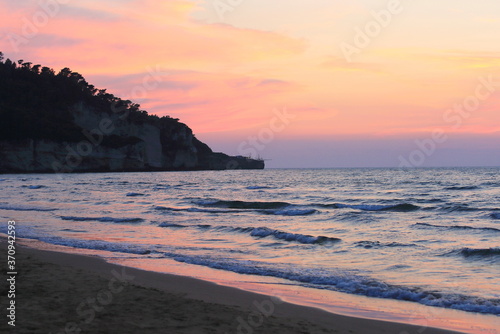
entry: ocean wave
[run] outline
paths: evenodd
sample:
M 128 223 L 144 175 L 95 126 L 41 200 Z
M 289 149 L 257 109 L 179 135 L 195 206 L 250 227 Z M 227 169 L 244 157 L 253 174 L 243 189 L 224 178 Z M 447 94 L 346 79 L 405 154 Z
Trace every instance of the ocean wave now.
M 266 214 L 278 215 L 287 216 L 300 216 L 309 215 L 319 212 L 315 209 L 281 209 L 283 210 L 279 210 L 259 211 Z
M 417 223 L 413 225 L 419 227 L 425 227 L 442 229 L 457 230 L 472 230 L 483 231 L 496 232 L 500 232 L 500 229 L 491 227 L 476 227 L 461 225 L 455 225 L 449 226 L 441 225 L 437 225 L 426 223 Z
M 360 210 L 365 211 L 387 211 L 402 212 L 406 212 L 415 211 L 420 209 L 420 207 L 412 204 L 406 203 L 400 203 L 402 204 L 388 205 L 359 205 L 337 204 L 332 204 L 331 207 L 344 208 L 351 208 Z
M 157 190 L 155 191 L 162 190 L 167 190 L 171 189 L 171 186 L 170 185 L 166 185 L 158 184 L 152 188 L 154 189 L 152 190 Z
M 209 209 L 190 207 L 192 208 L 181 209 L 180 211 L 194 212 L 205 213 L 220 214 L 231 213 L 244 212 L 241 210 L 233 210 L 213 209 Z
M 160 206 L 156 206 L 154 209 L 159 211 L 174 212 L 188 212 L 209 213 L 217 214 L 222 213 L 229 213 L 244 212 L 241 210 L 229 210 L 213 209 L 197 208 L 193 207 L 187 208 L 176 208 Z
M 33 190 L 45 188 L 47 187 L 43 185 L 31 185 L 29 186 L 21 186 L 23 187 L 27 187 L 29 189 L 33 189 Z
M 163 222 L 158 225 L 158 227 L 177 228 L 185 228 L 190 226 L 178 224 L 172 223 Z
M 500 213 L 491 213 L 490 216 L 491 218 L 496 219 L 500 219 Z
M 212 225 L 206 224 L 200 224 L 196 225 L 197 228 L 204 229 L 208 229 L 212 227 Z
M 145 194 L 141 193 L 129 192 L 131 193 L 127 193 L 126 196 L 130 197 L 145 196 Z
M 247 212 L 247 209 L 237 209 L 233 208 L 223 209 L 223 207 L 219 208 L 198 208 L 194 207 L 186 208 L 176 208 L 160 206 L 156 206 L 154 209 L 159 211 L 172 212 L 183 212 L 206 213 L 219 214 L 236 213 Z M 290 207 L 292 208 L 278 209 L 280 210 L 262 209 L 253 209 L 253 211 L 263 214 L 272 215 L 293 216 L 310 215 L 315 213 L 318 211 L 315 209 L 304 209 L 296 208 Z
M 266 238 L 264 237 L 272 236 L 277 239 L 281 240 L 290 241 L 296 241 L 300 243 L 307 244 L 320 244 L 330 242 L 338 242 L 342 239 L 328 237 L 324 236 L 315 236 L 300 234 L 290 233 L 282 231 L 270 229 L 266 227 L 260 227 L 256 228 L 251 228 L 250 236 Z M 248 231 L 243 232 L 249 232 Z
M 455 309 L 464 311 L 488 314 L 500 314 L 500 299 L 489 299 L 465 295 L 427 291 L 421 288 L 392 285 L 375 279 L 343 272 L 335 272 L 323 270 L 314 270 L 300 269 L 295 267 L 285 268 L 275 266 L 273 267 L 257 261 L 242 261 L 196 256 L 192 256 L 170 253 L 165 253 L 165 256 L 170 257 L 179 262 L 204 266 L 216 269 L 229 271 L 242 274 L 276 277 L 301 283 L 308 287 L 324 289 L 365 296 L 379 298 L 409 301 L 431 306 Z
M 207 224 L 187 225 L 178 224 L 174 223 L 164 222 L 158 225 L 158 227 L 173 228 L 193 228 L 206 229 L 210 229 L 214 226 Z M 223 227 L 218 227 L 221 228 L 226 228 L 226 226 L 221 226 Z
M 246 189 L 251 190 L 256 190 L 269 189 L 273 189 L 272 187 L 266 186 L 247 186 Z
M 487 257 L 500 256 L 500 248 L 497 247 L 493 248 L 485 248 L 481 249 L 469 248 L 466 247 L 459 250 L 460 255 L 461 255 L 467 258 L 470 257 Z
M 35 207 L 18 205 L 14 206 L 8 205 L 0 205 L 0 210 L 20 211 L 37 211 L 44 212 L 55 211 L 59 209 L 53 208 L 49 208 Z
M 102 217 L 88 217 L 66 216 L 61 216 L 59 217 L 63 220 L 70 221 L 81 221 L 79 222 L 88 221 L 108 222 L 117 223 L 137 223 L 142 222 L 145 220 L 141 218 L 124 218 Z
M 202 200 L 200 201 L 194 201 L 193 203 L 203 207 L 221 208 L 247 210 L 256 210 L 265 214 L 288 215 L 310 215 L 319 211 L 312 207 L 321 208 L 332 208 L 336 209 L 343 208 L 350 208 L 365 211 L 382 211 L 405 212 L 415 211 L 420 209 L 419 206 L 408 203 L 403 203 L 391 205 L 374 205 L 364 204 L 356 205 L 336 203 L 330 204 L 319 204 L 299 205 L 286 202 L 266 202 L 244 201 L 210 200 Z
M 459 190 L 457 191 L 464 190 L 476 190 L 481 188 L 478 186 L 453 186 L 451 187 L 447 187 L 443 189 L 446 190 Z
M 202 225 L 183 225 L 165 222 L 158 225 L 159 227 L 174 228 L 181 228 L 192 227 L 206 230 L 211 229 L 218 231 L 235 232 L 249 234 L 254 237 L 258 237 L 265 238 L 271 236 L 276 239 L 291 242 L 298 242 L 304 244 L 321 244 L 337 242 L 341 241 L 341 239 L 337 238 L 322 236 L 316 236 L 292 233 L 268 228 L 266 227 L 242 227 L 222 226 Z
M 179 208 L 175 208 L 160 206 L 156 206 L 155 205 L 154 210 L 163 211 L 183 211 L 184 209 Z
M 239 201 L 215 200 L 204 200 L 200 201 L 195 201 L 194 203 L 201 206 L 208 207 L 220 208 L 239 209 L 281 209 L 292 206 L 292 204 L 284 202 L 261 202 Z
M 373 248 L 394 247 L 418 247 L 418 245 L 414 244 L 407 244 L 395 242 L 387 243 L 382 243 L 378 241 L 358 241 L 360 242 L 355 242 L 356 247 L 362 247 L 368 249 Z

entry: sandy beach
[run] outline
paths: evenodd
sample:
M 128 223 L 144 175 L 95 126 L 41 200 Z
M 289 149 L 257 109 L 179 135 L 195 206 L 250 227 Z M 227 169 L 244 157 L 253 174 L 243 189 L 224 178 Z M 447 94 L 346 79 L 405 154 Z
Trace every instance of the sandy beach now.
M 8 326 L 5 317 L 0 326 L 1 332 L 20 333 L 216 333 L 413 333 L 454 333 L 449 331 L 415 326 L 335 315 L 322 310 L 286 303 L 278 299 L 212 283 L 192 278 L 151 272 L 110 264 L 96 257 L 33 249 L 18 245 L 16 251 L 16 262 L 19 269 L 16 278 L 16 327 Z M 8 295 L 7 286 L 3 286 L 2 296 Z M 6 250 L 5 238 L 1 238 L 2 249 Z M 2 310 L 6 308 L 6 299 L 2 298 Z M 2 281 L 6 279 L 4 270 Z

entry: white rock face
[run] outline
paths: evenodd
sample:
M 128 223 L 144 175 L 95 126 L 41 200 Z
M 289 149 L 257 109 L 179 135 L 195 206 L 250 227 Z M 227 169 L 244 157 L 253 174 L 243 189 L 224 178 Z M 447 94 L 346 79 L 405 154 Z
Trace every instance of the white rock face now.
M 143 171 L 158 170 L 187 170 L 208 169 L 212 170 L 235 169 L 264 169 L 264 161 L 240 157 L 231 157 L 221 153 L 215 153 L 206 145 L 197 140 L 189 127 L 175 120 L 165 119 L 161 121 L 150 116 L 146 122 L 137 120 L 141 116 L 136 114 L 129 117 L 119 112 L 99 112 L 80 103 L 71 110 L 75 126 L 82 129 L 79 134 L 82 140 L 76 142 L 57 141 L 41 139 L 8 140 L 0 141 L 0 173 L 29 173 L 46 172 L 50 173 Z
M 75 124 L 82 128 L 86 138 L 78 142 L 58 142 L 46 140 L 36 140 L 30 139 L 18 141 L 0 141 L 0 172 L 52 172 L 105 171 L 122 171 L 158 169 L 196 169 L 199 162 L 197 151 L 193 143 L 193 135 L 190 129 L 181 123 L 174 124 L 170 128 L 162 130 L 151 124 L 139 124 L 130 121 L 118 113 L 98 113 L 82 104 L 77 104 L 72 112 Z M 117 145 L 111 145 L 104 140 L 105 136 L 112 136 L 121 140 L 128 139 L 133 142 Z

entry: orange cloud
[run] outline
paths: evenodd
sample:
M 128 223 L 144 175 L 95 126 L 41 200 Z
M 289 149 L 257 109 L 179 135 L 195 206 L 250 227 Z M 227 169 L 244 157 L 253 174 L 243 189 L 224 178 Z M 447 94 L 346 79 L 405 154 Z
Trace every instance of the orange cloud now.
M 287 32 L 291 30 L 300 38 L 277 32 L 270 23 L 260 25 L 258 21 L 238 27 L 226 24 L 209 24 L 193 18 L 201 3 L 184 0 L 121 0 L 73 2 L 61 6 L 58 12 L 15 52 L 7 37 L 11 34 L 23 35 L 23 27 L 41 8 L 36 0 L 0 2 L 0 11 L 5 13 L 0 26 L 6 33 L 0 40 L 0 49 L 8 57 L 27 60 L 60 69 L 65 66 L 84 74 L 88 81 L 117 95 L 135 100 L 151 113 L 179 117 L 198 133 L 238 131 L 252 133 L 267 123 L 274 109 L 286 107 L 297 114 L 296 122 L 287 129 L 287 135 L 298 137 L 330 136 L 334 134 L 375 134 L 386 135 L 426 131 L 441 124 L 443 111 L 472 93 L 479 75 L 498 71 L 500 64 L 497 52 L 438 50 L 429 47 L 400 47 L 401 42 L 407 41 L 403 30 L 391 48 L 375 43 L 361 58 L 362 62 L 349 63 L 335 56 L 337 27 L 335 20 L 326 20 L 330 15 L 324 11 L 318 16 L 311 15 L 294 25 L 281 23 Z M 500 101 L 491 97 L 463 126 L 460 131 L 478 132 L 493 131 L 500 120 L 497 112 Z M 350 19 L 358 14 L 359 8 L 351 5 L 341 6 L 334 17 L 340 24 L 340 31 L 352 32 Z M 142 96 L 133 96 L 134 88 L 142 86 L 151 69 L 161 68 L 161 82 Z M 301 12 L 295 11 L 293 17 L 307 17 Z M 310 5 L 311 14 L 322 9 Z M 392 38 L 389 32 L 381 40 Z
M 29 51 L 30 56 L 44 62 L 49 61 L 53 64 L 64 64 L 71 60 L 72 65 L 88 73 L 121 73 L 142 70 L 146 65 L 163 64 L 181 68 L 216 69 L 225 66 L 234 66 L 245 61 L 257 61 L 294 54 L 303 50 L 303 43 L 299 40 L 271 32 L 266 32 L 248 29 L 240 29 L 225 25 L 209 25 L 196 22 L 189 18 L 189 12 L 195 7 L 192 2 L 174 0 L 161 3 L 150 1 L 133 2 L 128 6 L 111 6 L 101 11 L 94 1 L 85 9 L 95 13 L 111 14 L 117 16 L 113 20 L 89 22 L 90 18 L 66 9 L 50 20 L 49 24 L 40 29 L 40 33 L 56 36 L 61 39 L 79 40 L 80 46 L 71 48 L 57 43 L 48 44 L 44 47 L 35 42 L 41 37 L 37 35 L 20 48 Z M 3 42 L 2 47 L 7 54 L 10 47 Z

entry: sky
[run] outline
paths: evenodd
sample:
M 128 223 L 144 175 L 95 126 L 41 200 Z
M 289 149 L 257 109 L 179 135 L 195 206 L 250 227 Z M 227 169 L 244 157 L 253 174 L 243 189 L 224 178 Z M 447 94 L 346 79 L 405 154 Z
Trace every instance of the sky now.
M 474 166 L 500 166 L 500 5 L 498 0 L 471 1 L 435 0 L 163 0 L 30 0 L 20 1 L 0 0 L 0 51 L 13 60 L 21 59 L 59 70 L 65 67 L 82 74 L 91 84 L 138 103 L 151 114 L 170 115 L 189 125 L 197 136 L 215 150 L 231 154 L 265 158 L 267 167 L 283 168 Z

